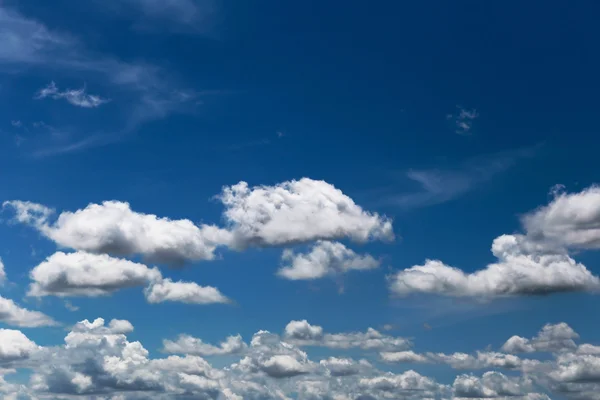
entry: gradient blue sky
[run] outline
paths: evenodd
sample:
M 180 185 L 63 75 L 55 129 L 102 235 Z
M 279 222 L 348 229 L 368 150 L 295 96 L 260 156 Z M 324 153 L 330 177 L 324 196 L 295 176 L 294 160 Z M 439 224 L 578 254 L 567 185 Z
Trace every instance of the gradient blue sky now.
M 271 186 L 305 177 L 333 185 L 366 211 L 392 220 L 396 240 L 355 243 L 345 236 L 333 238 L 359 254 L 369 254 L 381 261 L 378 268 L 309 280 L 288 280 L 276 275 L 284 248 L 309 252 L 314 241 L 233 250 L 219 247 L 216 261 L 189 261 L 182 269 L 156 263 L 164 277 L 214 287 L 235 302 L 228 304 L 147 303 L 142 287 L 127 288 L 103 297 L 76 296 L 65 298 L 27 296 L 31 270 L 56 251 L 73 251 L 41 235 L 34 227 L 14 221 L 15 211 L 5 206 L 0 227 L 0 254 L 8 278 L 0 293 L 24 307 L 45 313 L 61 325 L 46 327 L 14 327 L 43 347 L 60 346 L 70 326 L 83 319 L 127 319 L 135 328 L 128 339 L 141 341 L 152 357 L 161 357 L 162 341 L 186 333 L 213 344 L 238 333 L 248 342 L 259 329 L 281 334 L 290 320 L 305 320 L 331 333 L 364 331 L 370 326 L 387 335 L 412 338 L 415 352 L 472 353 L 490 346 L 497 351 L 513 334 L 532 339 L 545 324 L 567 323 L 588 343 L 600 343 L 596 298 L 586 287 L 540 296 L 448 296 L 430 291 L 397 298 L 389 286 L 396 273 L 431 258 L 470 273 L 496 261 L 490 249 L 496 236 L 528 232 L 520 217 L 561 198 L 579 193 L 597 183 L 599 59 L 597 48 L 600 28 L 596 21 L 600 5 L 592 1 L 565 2 L 389 1 L 203 1 L 100 0 L 4 1 L 0 5 L 0 199 L 36 202 L 56 210 L 57 214 L 109 200 L 128 202 L 135 212 L 226 227 L 220 195 L 223 188 L 245 181 L 250 187 Z M 451 387 L 457 375 L 484 372 L 458 371 L 441 363 L 386 364 L 376 355 L 337 350 L 326 347 L 306 350 L 314 361 L 328 356 L 367 357 L 378 369 L 399 374 L 411 369 Z M 564 245 L 593 275 L 599 273 L 597 247 Z M 568 397 L 552 383 L 536 381 L 536 391 L 559 399 Z M 34 369 L 19 365 L 13 380 L 25 383 Z M 588 387 L 568 396 L 591 400 Z M 229 358 L 210 360 L 218 368 L 232 363 Z M 597 197 L 581 209 L 600 210 Z M 567 191 L 554 197 L 550 190 L 559 183 Z M 41 91 L 53 82 L 56 86 L 44 96 Z M 139 254 L 125 257 L 142 263 Z M 600 386 L 600 371 L 591 384 Z M 84 390 L 78 397 L 95 398 Z

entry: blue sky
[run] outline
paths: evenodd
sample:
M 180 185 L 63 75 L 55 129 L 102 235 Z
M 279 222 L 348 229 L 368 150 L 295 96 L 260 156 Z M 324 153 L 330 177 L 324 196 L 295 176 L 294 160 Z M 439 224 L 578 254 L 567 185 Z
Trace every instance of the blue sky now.
M 566 6 L 558 2 L 317 2 L 186 0 L 4 1 L 0 5 L 0 178 L 1 215 L 0 392 L 4 398 L 169 399 L 394 399 L 449 398 L 596 399 L 600 383 L 600 342 L 595 302 L 599 287 L 600 193 L 597 184 L 599 58 L 595 47 L 600 31 L 595 19 L 600 6 L 589 0 Z

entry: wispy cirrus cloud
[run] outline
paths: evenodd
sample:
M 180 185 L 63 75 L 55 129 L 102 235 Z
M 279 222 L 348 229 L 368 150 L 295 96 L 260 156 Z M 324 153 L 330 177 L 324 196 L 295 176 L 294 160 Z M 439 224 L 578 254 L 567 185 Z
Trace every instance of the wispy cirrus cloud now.
M 0 5 L 0 73 L 13 74 L 46 74 L 52 72 L 66 73 L 78 79 L 95 82 L 100 86 L 105 86 L 108 90 L 120 94 L 113 100 L 123 103 L 121 109 L 123 122 L 121 127 L 76 134 L 67 142 L 52 142 L 46 137 L 39 143 L 35 140 L 28 140 L 27 151 L 36 156 L 47 156 L 68 153 L 120 140 L 125 136 L 136 132 L 141 125 L 154 120 L 165 118 L 174 113 L 186 113 L 194 111 L 200 97 L 208 94 L 181 87 L 169 72 L 155 65 L 142 62 L 127 62 L 111 55 L 101 54 L 89 51 L 81 41 L 73 35 L 49 29 L 44 23 L 28 17 L 13 9 Z M 45 98 L 63 99 L 76 106 L 87 108 L 95 108 L 107 102 L 106 98 L 87 93 L 85 87 L 78 89 L 61 91 L 52 83 L 40 91 L 36 97 Z
M 417 191 L 385 196 L 381 202 L 387 205 L 397 206 L 403 208 L 411 208 L 431 206 L 453 200 L 475 189 L 478 185 L 482 184 L 514 166 L 521 159 L 534 156 L 539 146 L 534 146 L 471 158 L 454 167 L 450 168 L 412 169 L 404 173 L 406 178 L 419 184 L 421 189 Z
M 87 93 L 85 85 L 79 89 L 68 89 L 61 92 L 53 80 L 48 85 L 42 88 L 35 94 L 34 98 L 38 100 L 47 98 L 58 99 L 64 99 L 72 105 L 84 108 L 95 108 L 110 101 L 109 99 Z
M 110 3 L 110 7 L 113 12 L 122 16 L 134 19 L 133 28 L 143 32 L 151 32 L 165 29 L 176 32 L 214 36 L 215 32 L 215 23 L 219 20 L 215 17 L 219 11 L 218 2 L 214 0 L 119 0 Z M 106 8 L 106 2 L 96 1 L 99 6 Z

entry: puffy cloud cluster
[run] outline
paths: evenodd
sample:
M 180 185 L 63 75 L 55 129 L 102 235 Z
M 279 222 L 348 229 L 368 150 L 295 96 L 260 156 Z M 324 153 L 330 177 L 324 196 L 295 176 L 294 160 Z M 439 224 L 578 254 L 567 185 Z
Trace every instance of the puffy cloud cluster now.
M 411 343 L 408 339 L 386 335 L 372 328 L 368 328 L 366 332 L 334 333 L 324 333 L 323 328 L 312 324 L 305 320 L 300 321 L 292 321 L 286 326 L 284 334 L 285 340 L 298 346 L 316 346 L 325 347 L 333 349 L 345 349 L 356 348 L 364 350 L 388 352 L 404 350 L 410 347 Z
M 579 335 L 567 324 L 563 322 L 556 324 L 546 324 L 534 338 L 530 339 L 525 338 L 515 335 L 508 339 L 502 347 L 502 350 L 509 353 L 553 352 L 571 351 L 578 347 L 573 340 L 578 339 Z
M 282 259 L 286 264 L 278 271 L 278 275 L 284 278 L 292 280 L 308 280 L 321 278 L 328 275 L 342 274 L 354 270 L 367 270 L 379 267 L 380 261 L 369 255 L 359 255 L 339 242 L 322 241 L 318 241 L 311 249 L 308 253 L 302 254 L 295 253 L 291 250 L 287 249 L 283 252 Z
M 516 398 L 527 399 L 532 397 L 527 397 L 533 394 L 533 383 L 530 379 L 524 378 L 511 378 L 497 372 L 486 372 L 480 378 L 473 375 L 461 375 L 456 378 L 453 385 L 454 394 L 455 398 L 459 399 L 466 398 L 470 399 L 475 398 L 481 399 L 486 398 Z
M 355 241 L 362 242 L 369 240 L 393 240 L 392 221 L 378 214 L 365 211 L 340 190 L 325 181 L 303 178 L 281 183 L 274 186 L 265 186 L 249 187 L 246 181 L 224 188 L 219 198 L 226 207 L 224 214 L 233 234 L 233 247 L 244 248 L 250 246 L 269 246 L 311 242 L 318 240 L 333 240 L 347 237 Z
M 90 204 L 76 211 L 63 211 L 54 218 L 55 210 L 40 204 L 24 201 L 5 201 L 2 206 L 14 210 L 16 221 L 30 225 L 60 247 L 75 250 L 70 253 L 60 251 L 50 256 L 31 271 L 30 296 L 95 296 L 108 295 L 120 289 L 137 286 L 147 286 L 145 292 L 148 303 L 171 301 L 197 304 L 226 303 L 231 301 L 216 288 L 203 286 L 193 282 L 176 282 L 163 278 L 159 270 L 140 263 L 116 257 L 131 257 L 142 256 L 144 260 L 178 267 L 187 262 L 215 259 L 218 247 L 225 247 L 241 250 L 250 246 L 278 246 L 317 241 L 309 254 L 295 254 L 290 250 L 285 251 L 283 259 L 291 263 L 281 269 L 280 275 L 289 279 L 314 279 L 327 275 L 355 270 L 376 268 L 380 262 L 369 255 L 360 256 L 340 243 L 325 240 L 347 238 L 360 242 L 371 240 L 393 240 L 392 222 L 388 218 L 364 210 L 340 190 L 326 182 L 305 178 L 271 186 L 250 187 L 244 182 L 224 188 L 218 197 L 225 207 L 223 218 L 227 224 L 223 227 L 204 224 L 198 225 L 187 219 L 175 220 L 134 211 L 127 202 L 107 201 L 100 204 Z M 3 268 L 0 268 L 0 280 L 4 279 Z
M 183 334 L 178 337 L 176 341 L 167 340 L 163 340 L 163 351 L 167 353 L 178 354 L 186 354 L 202 356 L 209 356 L 220 355 L 237 354 L 242 353 L 246 350 L 247 346 L 243 341 L 241 335 L 229 336 L 222 342 L 217 346 L 203 342 L 201 339 Z
M 95 254 L 83 252 L 68 253 L 58 252 L 52 255 L 33 269 L 30 273 L 32 283 L 28 295 L 37 297 L 50 295 L 61 296 L 97 296 L 106 295 L 123 288 L 139 286 L 144 286 L 149 282 L 161 279 L 161 272 L 155 268 L 150 268 L 145 265 L 122 259 L 115 258 L 104 254 Z
M 5 329 L 0 329 L 0 365 L 4 364 L 7 362 L 28 358 L 33 353 L 39 349 L 39 348 L 34 342 L 30 340 L 19 330 Z
M 150 261 L 174 265 L 179 265 L 187 261 L 211 260 L 215 258 L 215 251 L 218 246 L 228 246 L 239 249 L 253 245 L 262 246 L 273 246 L 343 238 L 347 237 L 360 242 L 373 239 L 390 240 L 394 238 L 391 220 L 378 214 L 365 211 L 344 193 L 327 182 L 304 178 L 297 181 L 289 181 L 273 186 L 249 187 L 245 181 L 225 188 L 218 197 L 225 207 L 224 216 L 228 227 L 222 228 L 212 225 L 197 225 L 186 219 L 176 220 L 133 211 L 127 202 L 106 201 L 101 204 L 91 204 L 75 212 L 65 211 L 59 214 L 54 223 L 49 220 L 55 211 L 43 205 L 24 201 L 6 201 L 3 206 L 14 208 L 16 221 L 31 225 L 60 246 L 93 253 L 104 253 L 120 256 L 142 255 Z
M 289 338 L 291 334 L 309 341 L 327 336 L 321 328 L 295 320 L 283 336 L 264 331 L 257 332 L 246 346 L 239 336 L 231 336 L 217 346 L 208 344 L 199 339 L 182 334 L 176 342 L 164 341 L 165 351 L 180 354 L 154 359 L 140 342 L 130 341 L 126 336 L 134 330 L 132 324 L 124 320 L 111 320 L 108 324 L 101 317 L 92 321 L 84 320 L 73 325 L 61 346 L 40 347 L 18 330 L 0 330 L 0 362 L 10 368 L 0 369 L 0 377 L 24 367 L 32 371 L 29 385 L 21 386 L 0 379 L 0 393 L 25 399 L 42 398 L 167 399 L 263 400 L 278 399 L 320 400 L 452 399 L 499 399 L 548 400 L 550 395 L 559 394 L 571 399 L 594 399 L 594 392 L 600 384 L 600 359 L 593 344 L 585 344 L 561 349 L 552 360 L 524 360 L 513 355 L 481 350 L 472 355 L 461 353 L 425 353 L 420 355 L 411 351 L 381 352 L 382 358 L 389 362 L 424 362 L 448 365 L 455 369 L 470 370 L 491 369 L 479 375 L 468 373 L 457 375 L 452 384 L 445 385 L 412 369 L 400 373 L 384 372 L 365 359 L 330 356 L 315 362 Z M 529 341 L 531 346 L 554 341 L 578 339 L 578 335 L 565 323 L 544 326 L 538 335 Z M 223 368 L 213 367 L 202 355 L 216 357 L 238 355 L 240 359 Z M 371 346 L 356 346 L 366 352 Z M 512 371 L 505 374 L 496 369 L 504 369 Z M 344 346 L 336 351 L 348 350 Z
M 208 286 L 201 286 L 193 282 L 174 282 L 169 279 L 163 279 L 161 272 L 156 267 L 150 268 L 143 264 L 110 256 L 106 254 L 94 254 L 81 251 L 71 253 L 58 252 L 52 255 L 33 269 L 30 273 L 31 283 L 29 291 L 29 296 L 39 297 L 52 295 L 62 297 L 81 296 L 92 297 L 108 295 L 118 290 L 133 287 L 147 286 L 144 292 L 149 303 L 156 303 L 171 301 L 199 304 L 226 303 L 230 300 L 216 288 Z
M 533 241 L 548 242 L 555 246 L 564 246 L 565 248 L 600 249 L 600 187 L 592 186 L 582 191 L 577 193 L 567 193 L 563 192 L 557 193 L 553 201 L 549 204 L 523 216 L 522 221 L 527 234 Z
M 533 251 L 533 244 L 527 243 L 521 235 L 503 235 L 494 240 L 492 251 L 498 262 L 489 265 L 484 269 L 469 273 L 447 265 L 438 260 L 426 260 L 425 264 L 402 270 L 389 277 L 390 289 L 394 295 L 403 296 L 415 293 L 424 293 L 458 297 L 472 297 L 489 298 L 516 295 L 540 295 L 561 292 L 600 292 L 600 278 L 594 275 L 582 264 L 578 263 L 566 254 L 556 254 Z
M 30 224 L 59 246 L 92 253 L 104 253 L 119 256 L 143 255 L 149 261 L 175 265 L 180 265 L 187 261 L 211 260 L 215 258 L 215 250 L 219 245 L 228 243 L 230 235 L 227 231 L 211 225 L 198 226 L 189 220 L 174 220 L 150 214 L 146 214 L 133 211 L 128 203 L 115 201 L 107 201 L 100 204 L 91 204 L 83 209 L 72 212 L 66 211 L 59 214 L 54 224 L 48 220 L 54 211 L 42 205 L 20 201 L 4 202 L 5 207 L 13 207 L 16 212 L 16 219 L 21 222 Z
M 473 297 L 488 298 L 513 295 L 536 295 L 563 292 L 600 292 L 600 278 L 594 275 L 582 264 L 575 261 L 568 253 L 570 249 L 600 249 L 600 188 L 593 186 L 578 193 L 555 193 L 555 198 L 547 205 L 524 215 L 521 220 L 526 234 L 503 235 L 496 238 L 492 245 L 492 252 L 498 261 L 472 273 L 467 273 L 457 268 L 449 266 L 438 260 L 428 260 L 422 265 L 417 265 L 396 273 L 389 278 L 390 289 L 394 294 L 403 296 L 415 293 L 423 293 L 462 297 Z
M 168 278 L 160 281 L 154 282 L 146 289 L 146 297 L 149 303 L 157 303 L 169 301 L 181 302 L 191 304 L 201 304 L 228 303 L 231 301 L 217 289 L 209 286 L 201 286 L 194 282 L 174 282 Z

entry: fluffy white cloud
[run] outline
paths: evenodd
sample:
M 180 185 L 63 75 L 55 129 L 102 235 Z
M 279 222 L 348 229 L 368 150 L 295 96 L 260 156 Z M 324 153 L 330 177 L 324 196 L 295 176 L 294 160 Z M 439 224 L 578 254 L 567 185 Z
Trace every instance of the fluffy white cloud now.
M 525 378 L 516 378 L 508 377 L 498 372 L 485 372 L 481 378 L 473 375 L 461 375 L 456 378 L 453 385 L 454 394 L 455 398 L 477 398 L 481 399 L 486 398 L 513 398 L 517 396 L 525 396 L 532 392 L 532 381 Z
M 107 335 L 126 334 L 132 332 L 134 329 L 133 325 L 127 320 L 112 319 L 106 327 L 104 318 L 97 318 L 91 322 L 87 319 L 77 322 L 71 329 L 72 332 L 81 333 L 85 333 L 101 335 Z
M 249 347 L 246 352 L 246 356 L 238 363 L 232 365 L 232 369 L 248 374 L 252 374 L 261 373 L 276 379 L 288 378 L 301 375 L 306 374 L 314 370 L 315 366 L 308 358 L 307 354 L 291 344 L 281 341 L 279 337 L 266 331 L 259 331 L 253 337 Z
M 342 358 L 330 357 L 327 359 L 322 360 L 318 363 L 326 368 L 331 376 L 345 376 L 356 375 L 360 373 L 362 369 L 372 369 L 372 365 L 365 360 L 361 360 L 357 362 L 355 360 L 348 358 Z
M 367 254 L 365 255 L 359 255 L 339 242 L 321 241 L 317 241 L 307 254 L 298 254 L 288 249 L 283 252 L 282 259 L 286 264 L 278 271 L 278 275 L 287 279 L 294 280 L 307 280 L 321 278 L 328 275 L 342 274 L 354 270 L 364 270 L 373 269 L 379 267 L 380 261 Z
M 555 371 L 550 373 L 551 378 L 559 382 L 571 382 L 600 383 L 600 357 L 588 354 L 583 355 L 579 354 L 566 353 L 561 355 L 557 359 L 557 365 Z
M 147 260 L 174 265 L 180 265 L 187 261 L 211 260 L 215 258 L 215 249 L 219 245 L 228 243 L 230 236 L 229 232 L 211 225 L 198 226 L 188 220 L 173 220 L 133 211 L 128 203 L 115 201 L 107 201 L 100 204 L 90 204 L 86 208 L 71 212 L 62 212 L 54 223 L 48 222 L 53 210 L 38 204 L 19 201 L 10 201 L 3 204 L 15 208 L 17 221 L 32 225 L 44 235 L 61 246 L 93 253 L 106 253 L 120 256 L 143 255 Z
M 20 330 L 0 329 L 0 363 L 28 358 L 31 354 L 39 349 L 39 346 L 25 336 Z
M 514 295 L 539 295 L 557 292 L 576 291 L 598 291 L 600 287 L 600 279 L 592 274 L 586 267 L 564 254 L 532 254 L 519 243 L 519 237 L 511 235 L 503 235 L 495 240 L 492 249 L 494 255 L 498 258 L 498 262 L 472 273 L 466 273 L 459 269 L 448 266 L 438 260 L 427 260 L 424 265 L 418 265 L 398 272 L 390 277 L 390 288 L 393 294 L 402 296 L 414 293 L 426 293 L 460 297 L 490 297 Z
M 371 378 L 363 378 L 359 380 L 359 386 L 369 391 L 376 393 L 383 393 L 385 398 L 389 393 L 391 398 L 401 398 L 411 396 L 418 398 L 433 398 L 440 389 L 439 385 L 431 379 L 421 375 L 411 369 L 401 374 L 396 374 L 388 373 L 384 375 Z
M 12 300 L 0 296 L 0 321 L 10 325 L 22 327 L 34 327 L 53 326 L 57 324 L 52 318 L 38 311 L 33 311 L 20 307 Z
M 149 282 L 162 279 L 158 268 L 149 268 L 145 265 L 122 259 L 114 258 L 104 254 L 95 254 L 83 252 L 68 253 L 58 252 L 52 255 L 33 269 L 29 274 L 33 282 L 30 287 L 29 295 L 38 297 L 51 295 L 60 296 L 95 296 L 106 295 L 123 288 L 145 285 Z
M 216 288 L 208 286 L 201 286 L 193 282 L 174 282 L 169 279 L 165 279 L 153 283 L 147 288 L 145 292 L 148 302 L 153 303 L 158 303 L 168 301 L 180 302 L 194 304 L 230 303 L 230 300 L 226 297 Z
M 3 262 L 1 258 L 0 259 L 0 285 L 2 285 L 6 280 L 6 276 L 5 267 Z
M 425 363 L 430 362 L 429 358 L 424 355 L 418 354 L 410 350 L 405 351 L 397 352 L 385 352 L 379 353 L 383 361 L 393 363 Z
M 211 346 L 199 339 L 179 341 L 177 351 L 186 355 L 153 358 L 140 342 L 130 341 L 126 335 L 134 330 L 132 324 L 124 320 L 113 320 L 107 324 L 103 318 L 84 320 L 73 325 L 62 346 L 39 347 L 18 331 L 0 330 L 0 359 L 12 368 L 26 368 L 33 372 L 28 386 L 20 386 L 4 381 L 2 376 L 15 370 L 0 370 L 0 393 L 9 399 L 17 394 L 26 398 L 98 398 L 115 400 L 156 398 L 162 400 L 178 398 L 228 400 L 323 400 L 458 399 L 487 398 L 533 400 L 549 400 L 542 391 L 565 395 L 569 399 L 594 399 L 593 393 L 600 381 L 600 358 L 595 355 L 565 351 L 554 354 L 556 361 L 544 361 L 544 369 L 527 369 L 515 367 L 526 362 L 514 356 L 491 352 L 478 352 L 474 355 L 459 353 L 447 354 L 425 353 L 428 362 L 447 364 L 457 369 L 504 368 L 511 369 L 511 377 L 498 372 L 486 372 L 482 375 L 459 375 L 452 386 L 443 385 L 412 370 L 396 374 L 377 370 L 368 361 L 348 358 L 329 357 L 316 362 L 311 361 L 306 353 L 283 337 L 264 331 L 257 332 L 241 355 L 241 359 L 228 367 L 216 368 L 197 354 L 217 356 L 239 352 L 241 338 L 231 337 L 218 346 Z M 540 340 L 574 338 L 576 334 L 566 326 L 558 324 L 545 326 L 537 336 Z M 289 332 L 308 339 L 322 339 L 328 334 L 301 322 L 290 326 Z M 415 359 L 418 354 L 407 352 L 388 352 L 393 361 Z
M 600 249 L 600 187 L 593 186 L 577 193 L 558 193 L 550 204 L 525 215 L 522 220 L 525 229 L 531 240 L 550 243 L 555 246 L 564 246 L 568 248 L 591 249 Z
M 247 346 L 243 341 L 241 335 L 231 336 L 227 337 L 225 341 L 221 342 L 218 347 L 204 342 L 198 338 L 183 334 L 178 337 L 176 341 L 167 340 L 163 340 L 163 351 L 168 353 L 179 354 L 186 354 L 202 356 L 209 356 L 220 355 L 237 354 L 242 353 L 246 350 Z
M 298 346 L 320 346 L 335 349 L 342 349 L 359 348 L 365 350 L 388 352 L 398 351 L 407 349 L 411 344 L 409 340 L 402 338 L 385 335 L 372 328 L 368 328 L 366 332 L 360 332 L 338 333 L 332 334 L 323 332 L 323 327 L 312 325 L 305 320 L 301 321 L 292 321 L 286 326 L 284 336 L 285 340 Z
M 86 93 L 86 88 L 85 86 L 79 89 L 68 89 L 64 91 L 60 91 L 53 80 L 45 87 L 39 90 L 34 97 L 36 99 L 43 99 L 49 97 L 53 99 L 64 99 L 72 105 L 85 108 L 95 108 L 110 101 L 109 100 L 96 95 Z
M 522 365 L 522 360 L 518 357 L 510 354 L 506 354 L 495 352 L 478 352 L 474 356 L 466 353 L 454 353 L 449 355 L 441 353 L 428 353 L 427 358 L 431 361 L 439 363 L 444 363 L 449 365 L 455 369 L 471 370 L 480 369 L 501 368 L 506 369 L 519 369 Z
M 509 353 L 553 352 L 559 352 L 567 350 L 573 350 L 577 347 L 573 339 L 579 338 L 579 335 L 567 324 L 562 322 L 557 324 L 546 324 L 534 338 L 530 339 L 525 338 L 515 335 L 508 339 L 502 347 L 502 350 Z
M 299 180 L 287 181 L 274 186 L 259 186 L 250 188 L 245 181 L 232 186 L 225 187 L 219 197 L 226 208 L 224 215 L 233 232 L 233 246 L 242 249 L 251 245 L 260 246 L 282 245 L 307 242 L 318 240 L 332 240 L 346 237 L 359 242 L 370 240 L 393 240 L 392 221 L 378 214 L 365 211 L 339 189 L 324 181 L 303 178 Z

